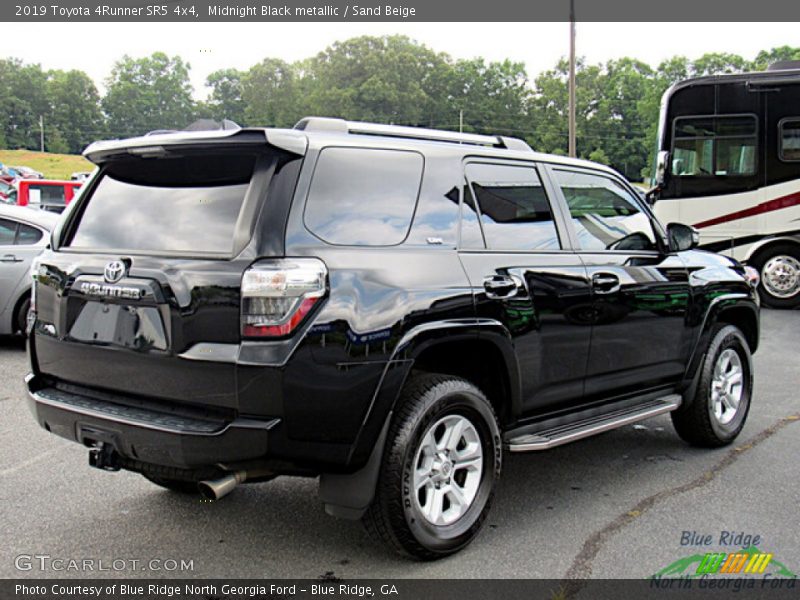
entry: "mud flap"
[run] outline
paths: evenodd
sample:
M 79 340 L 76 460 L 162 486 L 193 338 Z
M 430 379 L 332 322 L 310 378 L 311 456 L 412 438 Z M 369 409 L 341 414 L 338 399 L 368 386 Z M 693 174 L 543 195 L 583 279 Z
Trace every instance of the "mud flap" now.
M 384 449 L 393 412 L 387 418 L 365 466 L 353 474 L 324 474 L 320 475 L 319 496 L 324 505 L 326 513 L 335 517 L 352 520 L 358 520 L 363 516 L 373 499 L 382 461 Z

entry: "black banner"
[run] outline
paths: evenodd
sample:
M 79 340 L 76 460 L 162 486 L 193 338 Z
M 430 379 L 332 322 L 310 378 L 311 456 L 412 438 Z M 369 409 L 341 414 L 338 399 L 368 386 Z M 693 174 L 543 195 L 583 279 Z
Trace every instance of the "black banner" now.
M 632 580 L 472 580 L 465 579 L 409 580 L 215 580 L 189 579 L 167 580 L 0 580 L 0 598 L 7 600 L 233 600 L 324 599 L 331 600 L 371 598 L 406 600 L 434 599 L 439 600 L 521 600 L 583 598 L 594 600 L 633 598 L 640 600 L 674 598 L 767 598 L 772 599 L 797 598 L 798 588 L 796 579 L 781 579 L 759 576 L 737 577 L 704 576 L 699 578 Z
M 566 21 L 570 19 L 570 0 L 408 0 L 366 0 L 362 2 L 347 0 L 99 0 L 13 0 L 0 4 L 0 20 L 35 22 L 107 22 L 118 21 L 141 22 L 191 22 L 214 21 L 285 22 L 321 21 L 338 22 L 505 22 L 543 22 Z M 576 21 L 591 22 L 678 22 L 793 21 L 800 20 L 800 3 L 783 0 L 651 0 L 574 0 L 574 13 Z

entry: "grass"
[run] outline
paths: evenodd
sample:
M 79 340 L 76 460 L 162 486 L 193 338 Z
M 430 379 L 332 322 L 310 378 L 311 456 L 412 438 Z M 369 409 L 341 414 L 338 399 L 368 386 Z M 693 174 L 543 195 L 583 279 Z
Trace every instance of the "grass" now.
M 0 150 L 0 163 L 11 166 L 26 166 L 41 172 L 48 179 L 64 179 L 69 180 L 72 173 L 82 171 L 93 171 L 94 165 L 81 156 L 61 154 L 46 153 L 27 150 Z

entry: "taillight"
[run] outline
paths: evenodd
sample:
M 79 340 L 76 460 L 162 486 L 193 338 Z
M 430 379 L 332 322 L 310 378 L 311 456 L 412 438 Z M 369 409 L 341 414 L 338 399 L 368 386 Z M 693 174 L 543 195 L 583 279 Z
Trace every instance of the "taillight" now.
M 327 268 L 322 261 L 312 258 L 266 260 L 255 263 L 244 273 L 241 286 L 241 333 L 243 337 L 281 337 L 291 334 L 302 322 L 315 305 L 326 293 L 327 277 Z

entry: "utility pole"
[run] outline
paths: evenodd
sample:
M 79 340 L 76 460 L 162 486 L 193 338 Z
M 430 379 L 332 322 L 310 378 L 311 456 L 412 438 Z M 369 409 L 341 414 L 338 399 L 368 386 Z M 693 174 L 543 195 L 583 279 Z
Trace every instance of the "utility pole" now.
M 574 0 L 570 0 L 570 45 L 569 68 L 569 95 L 568 118 L 568 155 L 571 157 L 576 157 L 576 106 L 575 53 L 575 47 L 576 29 L 574 7 Z
M 463 110 L 464 109 L 460 110 L 459 119 L 459 133 L 463 133 Z
M 40 144 L 41 152 L 45 152 L 44 137 L 44 130 L 43 115 L 40 115 L 39 123 L 40 127 Z

